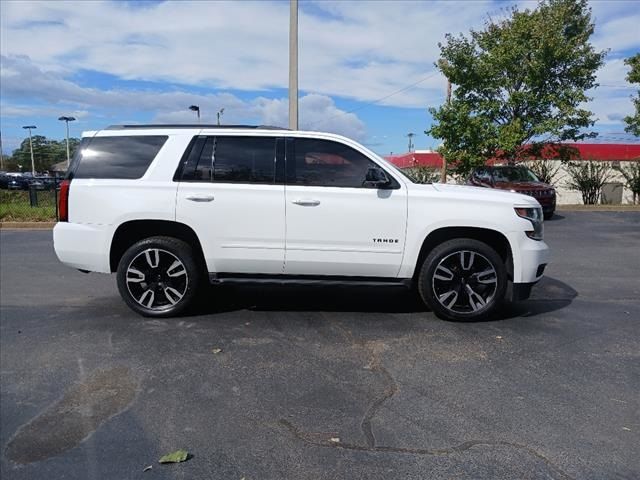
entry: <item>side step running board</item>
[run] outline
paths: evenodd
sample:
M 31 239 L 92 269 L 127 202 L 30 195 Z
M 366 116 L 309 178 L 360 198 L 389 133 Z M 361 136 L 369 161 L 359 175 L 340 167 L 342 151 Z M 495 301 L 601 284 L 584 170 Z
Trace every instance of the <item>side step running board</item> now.
M 287 275 L 271 275 L 237 274 L 209 273 L 209 279 L 212 284 L 259 285 L 289 285 L 312 286 L 353 286 L 376 287 L 398 287 L 409 288 L 413 280 L 407 278 L 400 279 L 396 278 L 333 276 Z

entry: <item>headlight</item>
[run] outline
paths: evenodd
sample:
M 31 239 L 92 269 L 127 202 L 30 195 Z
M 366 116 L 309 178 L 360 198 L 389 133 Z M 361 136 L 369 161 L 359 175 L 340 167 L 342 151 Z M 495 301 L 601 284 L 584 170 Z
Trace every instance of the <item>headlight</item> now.
M 514 209 L 517 215 L 522 218 L 529 220 L 533 226 L 533 230 L 525 232 L 528 237 L 535 240 L 543 240 L 543 220 L 542 209 L 538 207 L 532 207 L 528 208 L 522 207 L 515 207 Z

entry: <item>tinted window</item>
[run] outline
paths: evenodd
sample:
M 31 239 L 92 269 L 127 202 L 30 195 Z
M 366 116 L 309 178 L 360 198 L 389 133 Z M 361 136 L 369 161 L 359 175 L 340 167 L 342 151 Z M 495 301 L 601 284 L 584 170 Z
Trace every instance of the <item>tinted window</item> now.
M 264 137 L 222 137 L 217 137 L 214 148 L 214 163 L 213 182 L 272 183 L 274 183 L 275 139 Z
M 357 188 L 362 187 L 366 177 L 367 169 L 378 166 L 364 155 L 348 146 L 328 140 L 312 139 L 296 139 L 293 143 L 293 152 L 289 151 L 287 158 L 288 182 L 301 185 L 316 186 L 351 187 Z
M 193 175 L 186 173 L 183 180 L 210 181 L 224 183 L 274 183 L 275 138 L 259 137 L 238 137 L 221 136 L 207 138 L 200 155 Z
M 533 172 L 524 167 L 498 167 L 493 170 L 493 174 L 496 181 L 503 182 L 516 182 L 520 181 L 527 182 L 539 182 L 539 180 Z
M 487 168 L 482 168 L 482 167 L 477 169 L 474 175 L 476 179 L 482 182 L 489 183 L 491 183 L 492 180 L 491 173 Z
M 205 142 L 200 155 L 193 175 L 188 180 L 203 181 L 211 181 L 213 177 L 213 155 L 214 151 L 215 137 L 208 137 Z
M 79 178 L 136 179 L 142 177 L 168 137 L 164 136 L 118 136 L 116 137 L 94 137 L 86 144 L 81 145 L 79 155 L 74 161 L 76 166 L 73 176 Z

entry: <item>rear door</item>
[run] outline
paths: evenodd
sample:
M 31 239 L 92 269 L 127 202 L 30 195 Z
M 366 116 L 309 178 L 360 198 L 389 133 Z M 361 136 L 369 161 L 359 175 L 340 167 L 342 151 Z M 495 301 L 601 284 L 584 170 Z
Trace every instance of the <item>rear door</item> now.
M 388 177 L 393 179 L 390 188 L 382 189 L 364 186 L 368 169 L 380 167 L 365 154 L 347 145 L 333 140 L 309 138 L 288 138 L 286 153 L 286 253 L 285 270 L 286 274 L 385 277 L 397 277 L 400 268 L 404 246 L 407 216 L 407 188 L 386 171 Z
M 211 135 L 202 135 L 195 139 L 182 171 L 176 200 L 176 220 L 192 227 L 196 232 L 202 245 L 209 272 L 230 273 L 283 274 L 285 226 L 284 185 L 275 183 L 276 138 L 266 136 L 222 135 L 216 132 Z

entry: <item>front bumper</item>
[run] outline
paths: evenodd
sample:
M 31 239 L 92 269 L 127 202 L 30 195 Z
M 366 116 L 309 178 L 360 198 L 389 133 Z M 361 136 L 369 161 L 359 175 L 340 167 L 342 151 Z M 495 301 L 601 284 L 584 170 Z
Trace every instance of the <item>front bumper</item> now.
M 524 232 L 511 232 L 508 236 L 512 252 L 513 266 L 513 276 L 512 280 L 514 284 L 527 283 L 535 283 L 543 276 L 544 268 L 550 261 L 550 252 L 549 248 L 545 242 L 530 239 Z

